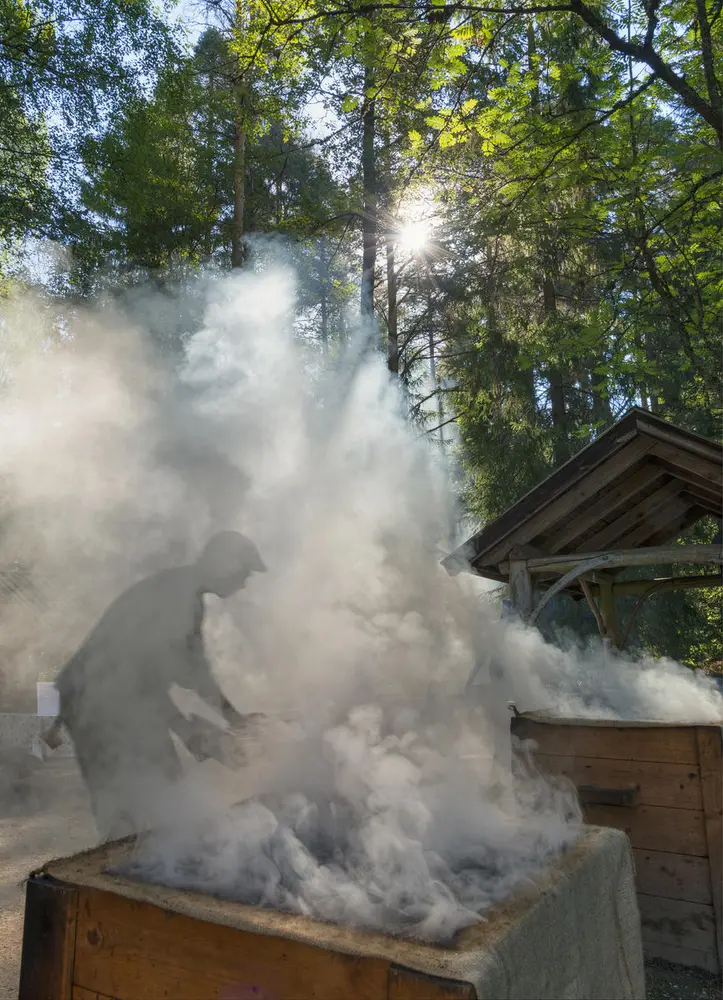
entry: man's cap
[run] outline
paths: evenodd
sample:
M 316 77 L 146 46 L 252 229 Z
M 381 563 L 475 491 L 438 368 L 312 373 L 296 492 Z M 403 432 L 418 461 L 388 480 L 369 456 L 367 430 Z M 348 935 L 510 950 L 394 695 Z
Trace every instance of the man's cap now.
M 255 545 L 248 537 L 237 531 L 228 530 L 217 533 L 210 538 L 197 561 L 208 572 L 215 577 L 225 578 L 235 576 L 239 571 L 256 572 L 266 572 L 266 567 Z

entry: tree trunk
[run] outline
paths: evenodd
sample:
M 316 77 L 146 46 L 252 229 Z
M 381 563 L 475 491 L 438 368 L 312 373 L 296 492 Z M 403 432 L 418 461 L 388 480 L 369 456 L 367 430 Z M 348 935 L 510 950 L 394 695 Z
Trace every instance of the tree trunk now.
M 696 12 L 701 41 L 701 51 L 705 80 L 710 104 L 716 113 L 719 119 L 723 116 L 723 108 L 721 100 L 721 88 L 715 72 L 715 51 L 711 35 L 711 30 L 705 0 L 696 0 Z
M 321 322 L 321 337 L 322 347 L 325 355 L 328 354 L 328 293 L 330 262 L 327 257 L 326 248 L 326 237 L 321 236 L 319 253 L 320 273 Z
M 234 135 L 234 191 L 233 218 L 231 240 L 231 268 L 242 268 L 245 259 L 244 222 L 245 196 L 245 130 L 242 110 L 243 106 L 243 99 L 239 95 L 238 102 L 239 106 L 236 117 Z
M 375 270 L 377 251 L 377 193 L 375 147 L 376 116 L 375 111 L 375 99 L 368 96 L 373 84 L 373 74 L 371 68 L 366 68 L 364 78 L 364 88 L 365 92 L 362 121 L 363 129 L 362 152 L 363 206 L 362 233 L 363 251 L 361 285 L 361 317 L 371 319 L 374 314 L 374 296 Z
M 559 367 L 550 367 L 548 374 L 549 393 L 553 431 L 553 451 L 555 464 L 559 465 L 565 462 L 569 456 L 569 448 L 567 418 L 563 374 Z M 550 275 L 545 275 L 543 279 L 543 309 L 546 319 L 550 319 L 557 313 L 557 302 L 554 281 Z
M 397 294 L 397 278 L 395 262 L 394 235 L 389 229 L 386 238 L 387 293 L 388 305 L 388 340 L 387 363 L 389 371 L 393 374 L 398 375 L 399 371 L 398 311 Z

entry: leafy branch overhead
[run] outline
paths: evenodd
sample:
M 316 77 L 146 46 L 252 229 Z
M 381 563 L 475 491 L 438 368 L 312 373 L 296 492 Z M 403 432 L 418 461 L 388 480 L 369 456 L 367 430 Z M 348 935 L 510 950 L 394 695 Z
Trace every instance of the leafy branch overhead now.
M 720 319 L 723 303 L 720 267 L 723 8 L 717 0 L 570 0 L 564 3 L 424 0 L 193 0 L 191 33 L 151 0 L 0 0 L 0 296 L 19 283 L 32 283 L 38 241 L 50 240 L 64 266 L 48 268 L 45 289 L 69 300 L 150 280 L 164 288 L 201 269 L 261 267 L 281 249 L 298 272 L 297 335 L 330 365 L 359 325 L 403 388 L 411 421 L 447 455 L 468 513 L 481 519 L 495 516 L 635 403 L 707 436 L 719 436 L 721 417 Z M 653 648 L 661 635 L 675 655 L 714 659 L 716 612 L 689 592 L 674 596 L 676 614 L 640 619 L 639 638 Z M 181 334 L 155 330 L 163 350 L 180 351 Z M 685 620 L 694 639 L 685 647 L 670 621 Z

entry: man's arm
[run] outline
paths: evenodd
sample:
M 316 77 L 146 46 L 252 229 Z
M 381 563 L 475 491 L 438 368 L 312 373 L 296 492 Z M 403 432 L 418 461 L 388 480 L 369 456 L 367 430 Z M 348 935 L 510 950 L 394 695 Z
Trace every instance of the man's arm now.
M 190 669 L 189 686 L 207 703 L 220 711 L 226 721 L 232 726 L 244 725 L 245 719 L 226 698 L 212 672 L 206 653 L 202 630 L 204 613 L 202 599 L 198 598 L 195 609 L 193 629 L 187 638 L 187 656 Z

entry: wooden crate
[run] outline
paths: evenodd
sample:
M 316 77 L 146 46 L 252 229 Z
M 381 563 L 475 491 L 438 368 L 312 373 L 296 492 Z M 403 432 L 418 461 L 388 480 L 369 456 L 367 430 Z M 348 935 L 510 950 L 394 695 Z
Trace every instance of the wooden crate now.
M 19 1000 L 258 1000 L 415 1000 L 474 1000 L 476 993 L 471 984 L 427 976 L 379 958 L 354 956 L 270 934 L 257 934 L 219 923 L 192 917 L 86 886 L 76 886 L 42 875 L 31 877 L 27 889 Z
M 723 831 L 721 822 L 723 778 L 721 727 L 612 722 L 600 720 L 557 719 L 529 713 L 512 719 L 512 735 L 536 742 L 535 761 L 541 772 L 567 775 L 578 787 L 587 823 L 623 829 L 631 839 L 636 867 L 636 880 L 645 955 L 721 974 L 723 958 Z
M 28 879 L 19 1000 L 352 1000 L 474 1000 L 478 996 L 519 996 L 558 1000 L 573 982 L 581 984 L 579 995 L 641 1000 L 644 996 L 642 956 L 635 911 L 629 904 L 633 869 L 627 841 L 616 831 L 589 827 L 577 842 L 489 910 L 483 921 L 460 931 L 448 945 L 432 945 L 315 921 L 308 918 L 125 878 L 115 870 L 129 859 L 133 841 L 122 841 L 48 864 Z M 612 881 L 598 907 L 590 908 L 590 894 L 609 873 Z

